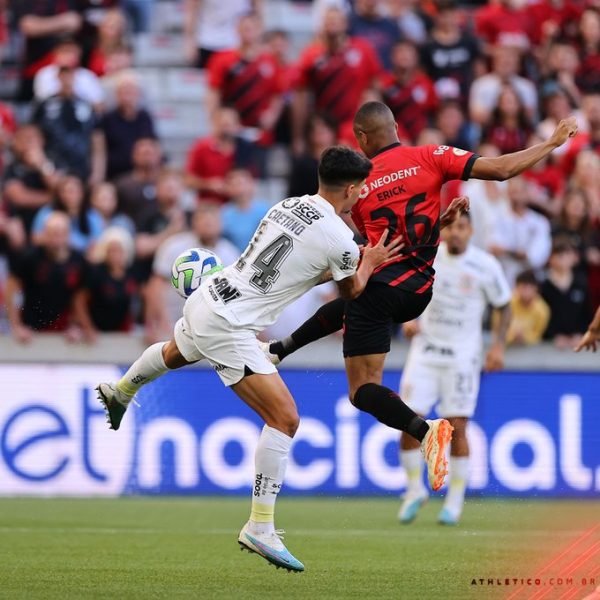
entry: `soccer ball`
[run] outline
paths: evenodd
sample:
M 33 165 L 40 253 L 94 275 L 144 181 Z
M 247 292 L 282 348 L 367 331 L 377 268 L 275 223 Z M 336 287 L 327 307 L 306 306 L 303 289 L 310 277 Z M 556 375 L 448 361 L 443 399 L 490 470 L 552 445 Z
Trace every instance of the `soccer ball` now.
M 210 251 L 202 248 L 191 248 L 180 254 L 175 260 L 172 267 L 172 283 L 175 289 L 181 297 L 188 298 L 200 285 L 203 278 L 213 274 L 223 269 L 223 265 L 221 260 L 217 255 Z

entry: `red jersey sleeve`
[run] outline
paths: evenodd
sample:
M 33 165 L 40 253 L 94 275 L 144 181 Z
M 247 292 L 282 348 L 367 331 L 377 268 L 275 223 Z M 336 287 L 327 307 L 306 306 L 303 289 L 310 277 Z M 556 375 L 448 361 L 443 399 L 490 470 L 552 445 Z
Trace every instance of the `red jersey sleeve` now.
M 201 163 L 203 148 L 201 142 L 196 142 L 191 148 L 188 154 L 186 164 L 186 173 L 200 177 L 202 176 L 202 170 Z
M 364 41 L 361 45 L 364 53 L 364 58 L 366 70 L 366 78 L 373 80 L 380 76 L 383 72 L 383 68 L 377 54 L 372 45 L 368 42 Z
M 314 61 L 319 52 L 318 46 L 314 45 L 305 48 L 300 57 L 297 67 L 296 85 L 301 88 L 310 87 L 310 71 L 314 65 Z
M 444 145 L 438 146 L 430 145 L 424 147 L 425 160 L 433 164 L 440 173 L 444 181 L 458 180 L 469 180 L 473 165 L 479 156 L 475 153 L 458 148 Z
M 225 51 L 223 52 L 217 52 L 210 57 L 207 64 L 208 85 L 212 88 L 219 89 L 223 86 L 228 61 L 231 52 Z

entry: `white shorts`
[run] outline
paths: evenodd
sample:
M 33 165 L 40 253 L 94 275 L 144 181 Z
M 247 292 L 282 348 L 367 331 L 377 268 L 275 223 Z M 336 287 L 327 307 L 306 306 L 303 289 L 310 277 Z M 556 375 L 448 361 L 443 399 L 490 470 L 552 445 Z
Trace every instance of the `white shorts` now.
M 478 396 L 480 380 L 480 361 L 476 359 L 469 360 L 462 362 L 454 361 L 436 364 L 423 361 L 423 357 L 416 353 L 411 353 L 402 374 L 400 394 L 404 402 L 409 405 L 412 410 L 421 415 L 427 416 L 435 405 L 439 417 L 445 418 L 452 417 L 472 417 L 475 411 Z
M 272 374 L 277 372 L 276 367 L 272 364 L 261 350 L 255 333 L 251 330 L 238 328 L 216 313 L 209 307 L 201 293 L 197 292 L 190 297 L 184 307 L 183 316 L 175 325 L 174 336 L 178 349 L 188 362 L 194 362 L 206 358 L 226 386 L 231 386 L 237 383 L 247 374 Z

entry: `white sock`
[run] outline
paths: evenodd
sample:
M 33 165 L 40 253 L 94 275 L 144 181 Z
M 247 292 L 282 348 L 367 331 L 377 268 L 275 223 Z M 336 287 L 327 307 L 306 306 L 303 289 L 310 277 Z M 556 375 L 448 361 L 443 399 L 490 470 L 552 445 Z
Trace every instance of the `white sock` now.
M 135 361 L 117 384 L 117 388 L 125 398 L 122 398 L 122 403 L 126 405 L 142 386 L 161 376 L 169 370 L 165 363 L 162 353 L 162 348 L 166 342 L 160 342 L 152 345 L 145 350 L 139 358 Z
M 423 473 L 424 463 L 422 454 L 420 448 L 410 450 L 400 450 L 400 457 L 401 463 L 407 472 L 408 480 L 407 494 L 420 494 L 425 488 L 423 481 Z
M 450 456 L 449 461 L 449 483 L 448 492 L 445 499 L 444 506 L 454 512 L 460 513 L 464 502 L 465 492 L 468 483 L 469 467 L 469 456 L 464 456 L 458 457 L 454 456 Z
M 257 534 L 274 532 L 274 506 L 284 478 L 289 453 L 292 443 L 292 438 L 280 431 L 265 425 L 262 431 L 255 453 L 255 476 L 252 493 L 252 507 L 250 519 L 250 529 Z

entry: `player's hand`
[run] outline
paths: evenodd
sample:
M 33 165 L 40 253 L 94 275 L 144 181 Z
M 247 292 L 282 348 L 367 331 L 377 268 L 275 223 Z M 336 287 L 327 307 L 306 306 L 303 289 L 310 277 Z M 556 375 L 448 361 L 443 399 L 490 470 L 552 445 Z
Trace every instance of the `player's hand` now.
M 369 244 L 363 249 L 363 261 L 368 261 L 372 266 L 374 268 L 397 257 L 400 252 L 405 245 L 401 235 L 397 237 L 386 246 L 385 243 L 389 230 L 386 228 L 383 233 L 377 244 L 373 246 Z
M 493 344 L 489 349 L 486 356 L 484 368 L 485 371 L 489 372 L 501 370 L 504 366 L 504 346 L 497 344 Z
M 549 141 L 556 147 L 563 145 L 568 139 L 573 137 L 577 134 L 578 130 L 577 122 L 575 117 L 572 116 L 566 119 L 562 119 L 558 124 Z
M 443 228 L 453 223 L 460 214 L 468 212 L 470 207 L 469 198 L 466 196 L 460 196 L 455 198 L 454 198 L 440 219 L 440 227 Z
M 598 333 L 588 330 L 584 335 L 579 342 L 574 348 L 574 352 L 579 352 L 584 349 L 587 351 L 591 350 L 596 353 L 597 349 L 597 343 L 600 339 L 600 333 Z
M 417 320 L 405 322 L 402 326 L 402 332 L 405 337 L 410 340 L 416 336 L 420 332 L 420 328 L 419 324 Z

